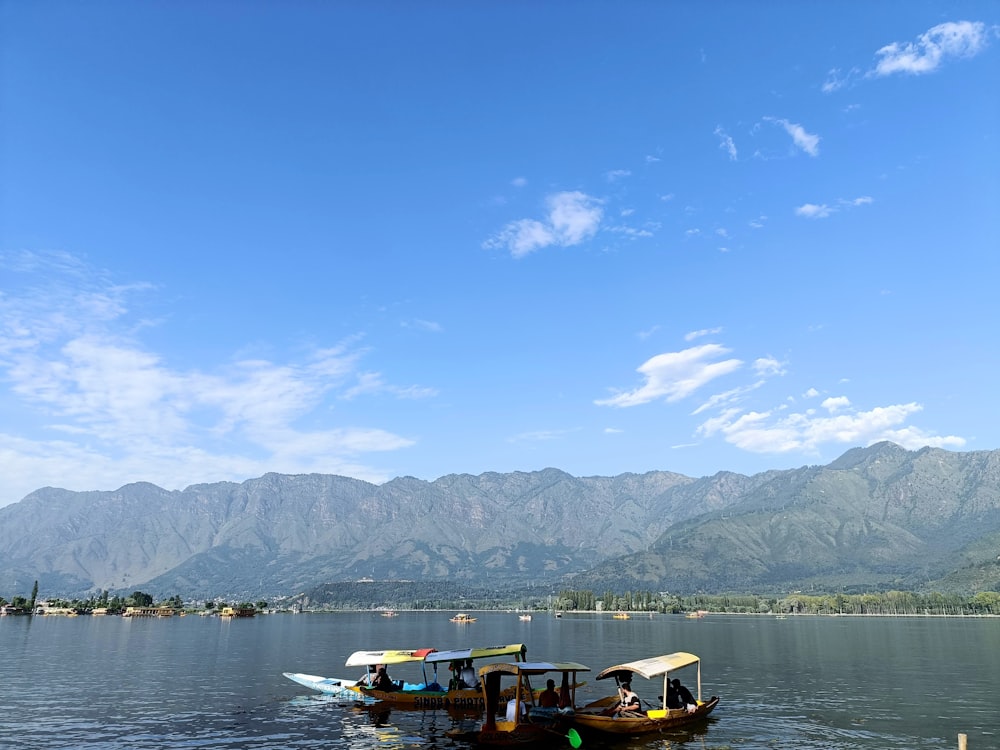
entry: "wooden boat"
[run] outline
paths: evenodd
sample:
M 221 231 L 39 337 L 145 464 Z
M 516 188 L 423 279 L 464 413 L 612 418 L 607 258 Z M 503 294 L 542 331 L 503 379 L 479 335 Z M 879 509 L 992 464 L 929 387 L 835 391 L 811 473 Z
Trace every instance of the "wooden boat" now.
M 613 619 L 618 619 L 625 620 L 630 619 L 630 615 L 625 612 L 618 612 L 613 615 Z
M 475 622 L 477 618 L 471 616 L 465 613 L 459 613 L 450 619 L 451 622 L 460 623 L 468 623 Z
M 373 705 L 380 702 L 377 698 L 367 695 L 354 689 L 355 680 L 345 680 L 301 673 L 291 673 L 287 672 L 282 675 L 299 684 L 325 694 L 350 702 Z
M 700 657 L 683 651 L 671 654 L 615 665 L 607 668 L 596 676 L 597 680 L 612 678 L 619 687 L 623 681 L 630 681 L 633 673 L 641 676 L 648 680 L 662 676 L 662 693 L 659 697 L 660 705 L 644 711 L 624 713 L 617 716 L 608 715 L 607 711 L 619 704 L 619 693 L 609 696 L 576 709 L 572 717 L 572 725 L 580 729 L 612 735 L 639 735 L 696 722 L 705 719 L 719 703 L 719 697 L 713 696 L 707 700 L 702 700 L 701 669 Z M 693 708 L 667 708 L 670 673 L 683 668 L 693 666 L 697 668 L 697 697 Z
M 515 747 L 539 746 L 552 747 L 557 737 L 566 738 L 574 749 L 581 746 L 580 734 L 568 724 L 575 698 L 578 673 L 590 670 L 587 666 L 573 662 L 526 662 L 502 663 L 485 665 L 479 671 L 485 710 L 485 720 L 474 729 L 455 728 L 444 733 L 449 738 L 482 746 Z M 538 689 L 531 685 L 531 677 L 537 677 L 539 683 L 543 683 L 547 674 L 561 674 L 561 689 L 568 709 L 542 708 L 537 705 Z M 497 718 L 504 704 L 504 697 L 511 689 L 503 686 L 503 678 L 513 682 L 513 697 L 506 701 L 505 719 Z
M 518 643 L 484 648 L 470 648 L 447 651 L 427 649 L 383 651 L 359 651 L 351 654 L 344 665 L 348 667 L 366 667 L 366 674 L 358 680 L 331 678 L 293 673 L 283 673 L 286 677 L 298 683 L 329 694 L 348 699 L 349 695 L 341 694 L 340 690 L 346 690 L 358 700 L 365 698 L 365 702 L 379 702 L 388 706 L 406 710 L 427 710 L 444 709 L 452 711 L 481 713 L 485 705 L 482 693 L 478 686 L 468 687 L 458 681 L 457 670 L 469 660 L 499 657 L 523 661 L 526 656 L 526 645 Z M 394 681 L 394 690 L 382 690 L 369 687 L 374 679 L 379 665 L 389 667 L 420 662 L 423 682 Z M 451 677 L 438 675 L 440 664 L 457 666 Z M 428 666 L 434 671 L 428 675 Z

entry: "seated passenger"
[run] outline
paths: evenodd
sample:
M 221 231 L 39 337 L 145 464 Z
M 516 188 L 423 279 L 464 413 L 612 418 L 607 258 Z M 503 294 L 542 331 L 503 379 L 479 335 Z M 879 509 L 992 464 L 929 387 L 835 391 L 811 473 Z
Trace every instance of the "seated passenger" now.
M 460 679 L 466 688 L 479 688 L 479 681 L 473 666 L 472 658 L 466 660 L 465 666 L 461 670 Z
M 641 704 L 639 696 L 631 690 L 631 685 L 630 680 L 625 680 L 620 683 L 619 692 L 619 701 L 617 705 L 605 712 L 606 715 L 619 716 L 630 713 L 637 713 L 641 711 Z
M 372 689 L 388 692 L 396 690 L 396 686 L 389 677 L 384 666 L 378 668 L 378 671 L 375 680 L 372 685 Z
M 517 707 L 518 703 L 516 698 L 512 698 L 507 702 L 506 715 L 506 720 L 510 722 L 516 721 L 517 717 Z M 522 719 L 527 714 L 527 709 L 524 703 L 520 704 Z
M 543 708 L 557 708 L 559 705 L 559 696 L 555 689 L 555 683 L 553 679 L 547 679 L 546 688 L 540 695 L 538 705 Z
M 679 707 L 684 707 L 689 713 L 697 710 L 697 702 L 689 689 L 681 684 L 679 679 L 674 679 L 671 684 L 674 692 L 678 697 L 680 705 Z

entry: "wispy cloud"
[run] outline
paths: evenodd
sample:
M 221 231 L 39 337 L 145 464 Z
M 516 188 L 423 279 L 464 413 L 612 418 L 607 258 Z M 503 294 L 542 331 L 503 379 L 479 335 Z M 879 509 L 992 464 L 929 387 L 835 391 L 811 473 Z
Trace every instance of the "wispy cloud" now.
M 316 412 L 329 410 L 328 399 L 355 398 L 367 393 L 417 399 L 433 395 L 433 389 L 390 385 L 381 374 L 359 370 L 366 352 L 353 337 L 327 349 L 314 349 L 292 362 L 246 357 L 219 363 L 212 371 L 188 370 L 172 365 L 138 338 L 146 328 L 136 322 L 154 289 L 150 284 L 118 284 L 69 255 L 40 253 L 0 258 L 11 284 L 0 300 L 0 367 L 9 386 L 4 400 L 32 418 L 20 426 L 18 435 L 0 433 L 7 492 L 36 490 L 41 477 L 61 476 L 88 483 L 83 488 L 117 486 L 142 479 L 176 488 L 177 483 L 247 477 L 267 470 L 344 472 L 382 482 L 386 478 L 353 460 L 365 452 L 395 450 L 412 444 L 412 440 L 375 427 L 336 426 L 305 430 L 298 423 Z
M 706 336 L 717 335 L 723 331 L 723 327 L 715 327 L 713 328 L 701 329 L 689 332 L 684 335 L 684 340 L 689 342 Z
M 869 205 L 873 203 L 873 198 L 869 196 L 863 196 L 853 199 L 839 199 L 835 205 L 819 204 L 807 203 L 795 208 L 794 212 L 798 216 L 810 219 L 818 219 L 827 218 L 840 210 Z
M 598 231 L 603 215 L 602 202 L 598 199 L 578 191 L 555 193 L 546 198 L 546 214 L 542 220 L 522 219 L 510 223 L 494 236 L 482 244 L 489 249 L 506 249 L 517 259 L 538 250 L 552 245 L 565 247 L 573 246 L 593 237 Z
M 828 217 L 837 209 L 829 207 L 825 204 L 815 204 L 807 203 L 800 206 L 795 209 L 795 214 L 807 218 L 815 219 Z
M 880 78 L 897 74 L 920 75 L 934 72 L 951 59 L 971 58 L 979 54 L 988 47 L 991 35 L 997 36 L 997 27 L 987 27 L 983 22 L 960 21 L 940 23 L 919 36 L 912 42 L 892 42 L 875 51 L 876 63 L 866 72 L 854 65 L 845 71 L 835 67 L 829 71 L 821 89 L 824 93 L 832 93 L 852 86 L 859 79 Z
M 720 140 L 719 148 L 725 151 L 728 155 L 731 161 L 736 161 L 738 158 L 738 152 L 734 141 L 731 136 L 729 136 L 721 126 L 717 126 L 714 133 Z
M 989 44 L 986 26 L 981 22 L 958 21 L 939 24 L 918 37 L 915 42 L 893 42 L 876 51 L 877 62 L 869 75 L 882 77 L 899 73 L 915 75 L 930 73 L 936 70 L 949 58 L 970 58 L 980 53 Z
M 764 120 L 780 126 L 792 137 L 793 143 L 796 147 L 813 157 L 818 156 L 820 136 L 807 132 L 803 126 L 783 118 L 765 117 Z
M 671 352 L 653 356 L 636 370 L 646 378 L 644 384 L 630 391 L 621 392 L 610 398 L 597 400 L 593 403 L 604 406 L 631 407 L 662 399 L 668 402 L 678 401 L 692 394 L 700 388 L 715 379 L 735 371 L 744 364 L 738 359 L 717 360 L 729 352 L 726 348 L 716 344 L 707 344 L 676 352 Z
M 945 447 L 962 447 L 966 440 L 956 436 L 936 436 L 903 424 L 912 416 L 923 409 L 919 404 L 911 403 L 878 407 L 865 411 L 853 410 L 847 398 L 832 398 L 824 401 L 824 411 L 811 410 L 795 413 L 786 413 L 781 410 L 758 412 L 730 409 L 702 423 L 697 432 L 703 437 L 720 435 L 730 444 L 754 453 L 785 453 L 795 451 L 816 453 L 823 444 L 847 445 L 870 444 L 888 439 L 910 449 L 926 446 Z
M 788 364 L 772 356 L 757 357 L 747 369 L 742 359 L 725 356 L 732 352 L 720 344 L 706 344 L 653 357 L 637 369 L 646 379 L 639 387 L 594 402 L 598 406 L 635 407 L 657 401 L 674 403 L 696 395 L 723 376 L 730 375 L 729 382 L 743 378 L 743 382 L 703 398 L 689 414 L 700 418 L 693 434 L 700 440 L 719 438 L 743 450 L 755 453 L 779 453 L 800 452 L 817 455 L 820 446 L 869 444 L 888 439 L 912 450 L 926 445 L 957 448 L 965 445 L 965 439 L 956 435 L 939 436 L 907 423 L 923 408 L 915 402 L 878 406 L 865 410 L 857 409 L 846 395 L 824 397 L 819 406 L 792 411 L 792 406 L 798 399 L 791 396 L 778 400 L 779 405 L 767 409 L 753 408 L 751 398 L 761 402 L 764 386 L 787 376 Z M 813 405 L 822 393 L 811 386 L 800 397 Z M 690 332 L 687 338 L 697 338 L 716 329 Z

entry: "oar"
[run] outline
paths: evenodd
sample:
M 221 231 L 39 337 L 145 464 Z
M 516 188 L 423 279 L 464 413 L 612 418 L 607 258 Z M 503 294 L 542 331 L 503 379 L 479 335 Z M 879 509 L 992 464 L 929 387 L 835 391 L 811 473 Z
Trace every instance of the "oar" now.
M 574 728 L 570 728 L 565 736 L 555 730 L 549 729 L 542 727 L 543 731 L 551 733 L 557 736 L 564 737 L 568 740 L 571 747 L 576 750 L 582 746 L 582 739 L 578 732 Z

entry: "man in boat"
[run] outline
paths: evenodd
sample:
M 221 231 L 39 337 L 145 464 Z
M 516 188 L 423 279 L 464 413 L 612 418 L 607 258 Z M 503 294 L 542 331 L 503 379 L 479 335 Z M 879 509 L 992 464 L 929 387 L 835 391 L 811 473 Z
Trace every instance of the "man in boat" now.
M 684 707 L 690 713 L 697 710 L 697 703 L 694 697 L 688 688 L 682 685 L 679 679 L 674 678 L 671 685 L 675 694 L 679 698 L 680 707 Z
M 466 660 L 465 665 L 461 670 L 459 679 L 466 688 L 479 688 L 479 681 L 474 668 L 472 659 L 470 658 Z
M 546 688 L 539 696 L 538 705 L 543 708 L 557 708 L 559 704 L 559 695 L 555 689 L 555 681 L 548 678 Z
M 396 686 L 389 677 L 384 666 L 380 666 L 377 671 L 377 675 L 371 687 L 373 689 L 388 692 L 396 690 Z
M 607 715 L 614 716 L 618 716 L 627 713 L 637 713 L 641 711 L 641 704 L 639 696 L 631 690 L 631 682 L 629 678 L 621 681 L 619 688 L 619 703 L 607 712 Z

